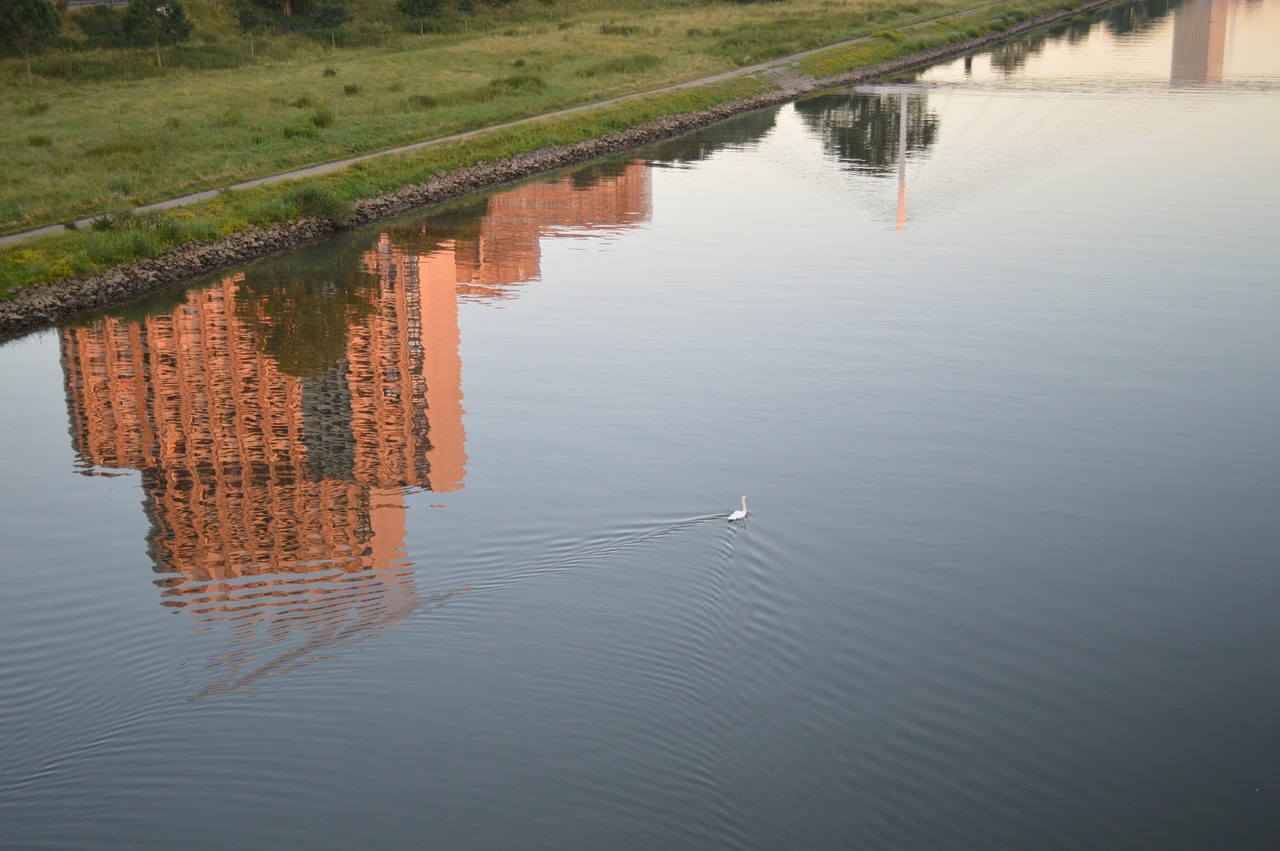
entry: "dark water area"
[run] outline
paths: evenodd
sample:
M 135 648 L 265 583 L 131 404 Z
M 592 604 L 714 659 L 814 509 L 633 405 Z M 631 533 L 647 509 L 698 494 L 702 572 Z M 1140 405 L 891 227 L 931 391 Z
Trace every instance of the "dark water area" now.
M 617 160 L 356 233 L 0 348 L 5 485 L 0 490 L 0 848 L 1280 848 L 1280 371 L 1280 0 L 1125 4 L 911 77 L 805 99 Z M 727 523 L 745 493 L 750 516 Z

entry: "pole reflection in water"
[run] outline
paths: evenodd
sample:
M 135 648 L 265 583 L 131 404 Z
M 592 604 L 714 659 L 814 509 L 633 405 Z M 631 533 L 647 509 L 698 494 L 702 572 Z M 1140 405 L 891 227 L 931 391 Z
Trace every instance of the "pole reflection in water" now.
M 897 229 L 901 231 L 905 230 L 906 216 L 906 152 L 908 144 L 908 124 L 907 120 L 908 112 L 907 92 L 903 91 L 900 95 L 899 120 L 898 171 L 898 188 Z
M 935 142 L 939 133 L 939 117 L 928 107 L 927 92 L 920 86 L 874 84 L 860 87 L 853 93 L 826 94 L 800 101 L 795 107 L 805 124 L 820 140 L 827 152 L 854 173 L 878 177 L 887 177 L 895 164 L 897 177 L 896 228 L 900 233 L 906 229 L 906 171 L 908 155 L 922 156 Z
M 635 226 L 651 216 L 649 171 L 638 161 L 524 186 L 381 234 L 371 248 L 365 235 L 261 264 L 135 319 L 113 315 L 61 331 L 61 353 L 73 444 L 86 473 L 130 469 L 140 472 L 144 510 L 151 524 L 146 543 L 163 605 L 198 616 L 201 624 L 228 623 L 235 647 L 210 663 L 224 670 L 219 681 L 202 692 L 246 687 L 269 675 L 308 664 L 466 589 L 424 595 L 405 553 L 406 493 L 462 489 L 466 463 L 458 298 L 494 302 L 539 276 L 540 240 L 548 234 Z M 264 661 L 261 644 L 288 644 Z

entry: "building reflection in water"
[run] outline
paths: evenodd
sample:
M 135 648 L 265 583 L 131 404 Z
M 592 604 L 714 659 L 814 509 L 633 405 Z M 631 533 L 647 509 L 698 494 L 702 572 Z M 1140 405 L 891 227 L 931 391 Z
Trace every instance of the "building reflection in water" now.
M 149 530 L 146 544 L 165 606 L 233 626 L 234 647 L 212 663 L 223 671 L 211 690 L 243 688 L 265 676 L 305 665 L 460 593 L 423 594 L 405 551 L 406 491 L 449 492 L 463 487 L 466 464 L 458 299 L 506 299 L 539 274 L 540 240 L 546 235 L 631 227 L 651 217 L 649 172 L 639 161 L 523 187 L 382 234 L 371 248 L 348 242 L 310 250 L 233 275 L 136 320 L 114 315 L 61 331 L 62 360 L 73 444 L 86 472 L 131 469 L 140 473 Z
M 1230 4 L 1225 0 L 1185 0 L 1174 9 L 1173 40 L 1170 79 L 1175 84 L 1222 82 Z

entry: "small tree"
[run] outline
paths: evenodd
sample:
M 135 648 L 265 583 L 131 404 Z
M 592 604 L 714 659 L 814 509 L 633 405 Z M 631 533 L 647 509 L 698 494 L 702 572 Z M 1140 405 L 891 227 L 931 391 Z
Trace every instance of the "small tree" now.
M 131 0 L 126 9 L 122 26 L 125 34 L 135 45 L 154 45 L 157 66 L 162 67 L 160 45 L 170 45 L 182 42 L 190 36 L 193 26 L 187 17 L 183 6 L 176 0 Z
M 425 33 L 425 19 L 439 12 L 443 7 L 444 0 L 396 0 L 395 7 L 398 12 L 407 16 L 418 20 L 420 29 L 420 36 Z
M 475 15 L 476 11 L 474 0 L 454 0 L 453 5 L 456 11 L 463 16 L 463 22 L 464 30 L 469 29 L 469 16 Z
M 348 7 L 346 0 L 320 0 L 313 6 L 312 19 L 316 26 L 329 30 L 331 37 L 331 45 L 336 49 L 336 29 L 354 20 L 354 16 Z
M 31 55 L 42 47 L 45 42 L 59 30 L 61 22 L 52 4 L 46 0 L 0 0 L 0 42 L 16 46 L 24 56 L 28 78 L 32 78 Z
M 240 0 L 236 7 L 237 20 L 240 31 L 248 37 L 251 56 L 255 56 L 254 34 L 264 29 L 268 20 L 266 15 L 260 7 L 249 0 Z

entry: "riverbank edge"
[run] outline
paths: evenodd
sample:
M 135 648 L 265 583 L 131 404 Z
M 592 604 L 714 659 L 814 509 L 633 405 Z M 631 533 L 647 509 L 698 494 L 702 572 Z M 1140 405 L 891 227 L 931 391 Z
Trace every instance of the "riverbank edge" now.
M 594 140 L 544 148 L 439 174 L 426 182 L 403 187 L 395 192 L 353 202 L 351 219 L 344 224 L 312 217 L 244 231 L 217 242 L 187 243 L 162 254 L 98 273 L 31 287 L 0 303 L 0 343 L 96 310 L 118 306 L 168 288 L 183 285 L 345 231 L 612 156 L 616 156 L 701 129 L 747 112 L 778 106 L 818 91 L 863 83 L 960 56 L 1109 5 L 1116 0 L 1086 0 L 1080 5 L 1039 15 L 1003 29 L 818 79 L 793 79 L 777 90 L 753 97 L 729 101 L 704 110 L 665 116 Z M 776 62 L 774 67 L 786 67 L 786 59 Z

